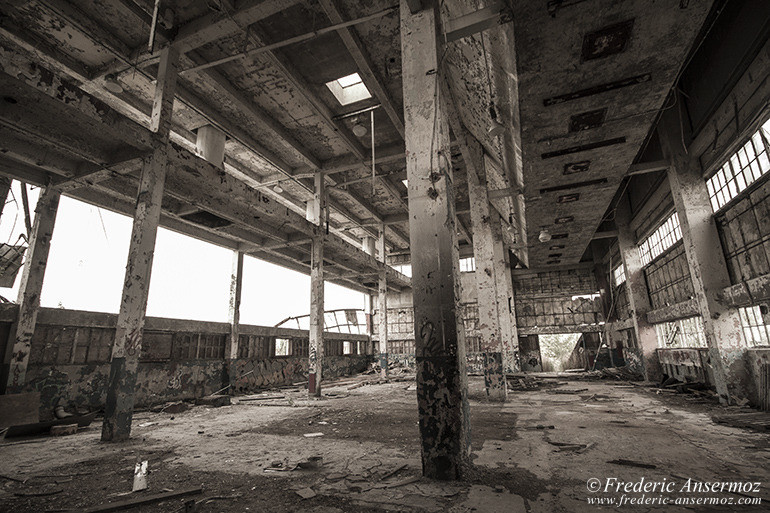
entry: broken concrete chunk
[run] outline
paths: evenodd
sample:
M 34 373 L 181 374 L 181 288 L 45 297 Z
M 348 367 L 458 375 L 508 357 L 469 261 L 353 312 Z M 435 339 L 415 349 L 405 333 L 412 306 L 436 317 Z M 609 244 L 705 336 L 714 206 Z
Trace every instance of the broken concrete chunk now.
M 316 496 L 316 493 L 310 488 L 302 488 L 304 489 L 297 490 L 296 493 L 303 499 L 308 499 Z

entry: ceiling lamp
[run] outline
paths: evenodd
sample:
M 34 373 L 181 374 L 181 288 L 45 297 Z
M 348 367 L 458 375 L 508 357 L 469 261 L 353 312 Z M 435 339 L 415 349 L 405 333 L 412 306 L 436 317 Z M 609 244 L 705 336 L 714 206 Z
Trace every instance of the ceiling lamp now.
M 281 184 L 277 184 L 273 186 L 273 191 L 276 193 L 280 194 L 284 192 L 283 188 L 279 185 Z
M 362 137 L 366 135 L 367 133 L 367 128 L 363 125 L 358 123 L 353 126 L 352 130 L 354 134 L 358 137 Z
M 544 243 L 550 241 L 552 237 L 550 233 L 549 233 L 547 229 L 542 229 L 540 233 L 538 238 L 541 243 Z
M 105 76 L 105 87 L 108 91 L 112 93 L 117 94 L 123 93 L 124 90 L 122 84 L 118 81 L 116 76 L 114 74 L 110 74 Z

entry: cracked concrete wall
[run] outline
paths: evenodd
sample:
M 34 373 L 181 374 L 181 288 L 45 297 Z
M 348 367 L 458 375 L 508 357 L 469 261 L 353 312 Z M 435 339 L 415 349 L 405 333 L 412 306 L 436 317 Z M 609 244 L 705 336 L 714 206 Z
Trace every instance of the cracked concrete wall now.
M 75 408 L 93 410 L 102 408 L 105 404 L 110 367 L 110 352 L 115 330 L 115 316 L 110 314 L 48 309 L 42 309 L 32 340 L 30 361 L 24 391 L 39 391 L 41 395 L 40 419 L 51 419 L 55 406 L 60 405 L 71 410 Z M 145 331 L 137 375 L 135 405 L 141 407 L 169 401 L 192 399 L 213 393 L 230 383 L 225 355 L 229 337 L 229 324 L 150 318 Z M 235 363 L 237 391 L 245 392 L 306 381 L 308 368 L 306 331 L 242 325 L 241 345 L 244 349 Z M 324 361 L 324 375 L 331 378 L 359 373 L 367 369 L 372 358 L 366 351 L 365 336 L 349 335 L 354 354 L 343 354 L 345 335 L 327 334 L 328 355 Z M 290 356 L 275 356 L 275 341 L 278 337 L 287 339 Z M 13 308 L 5 308 L 0 314 L 0 324 L 8 326 L 14 317 Z

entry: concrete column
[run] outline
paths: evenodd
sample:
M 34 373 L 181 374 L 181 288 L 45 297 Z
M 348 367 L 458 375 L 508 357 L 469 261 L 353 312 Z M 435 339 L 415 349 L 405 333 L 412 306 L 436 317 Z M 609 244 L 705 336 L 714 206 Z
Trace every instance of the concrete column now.
M 17 393 L 22 391 L 25 382 L 31 347 L 31 340 L 34 334 L 47 262 L 60 198 L 59 191 L 48 186 L 41 194 L 39 198 L 21 279 L 18 298 L 19 310 L 10 358 L 6 387 L 6 393 Z
M 379 361 L 381 369 L 381 378 L 388 378 L 388 322 L 387 299 L 387 275 L 384 267 L 380 272 L 378 278 L 378 295 L 377 299 L 378 305 L 378 315 L 379 353 Z M 379 230 L 379 259 L 384 265 L 386 260 L 385 255 L 386 248 L 385 241 L 385 226 L 383 223 Z
M 226 135 L 217 128 L 211 125 L 201 126 L 197 131 L 196 147 L 198 155 L 219 168 L 223 168 L 224 162 Z
M 310 396 L 321 397 L 322 370 L 324 351 L 324 276 L 323 269 L 326 196 L 324 175 L 318 172 L 315 176 L 314 198 L 311 206 L 312 222 L 316 223 L 311 246 L 311 298 L 309 326 L 309 369 L 308 392 Z
M 410 242 L 412 261 L 417 373 L 417 392 L 423 475 L 436 479 L 458 479 L 468 461 L 470 445 L 469 414 L 467 395 L 466 350 L 459 301 L 459 262 L 455 210 L 455 195 L 452 179 L 448 130 L 438 91 L 440 76 L 437 42 L 437 15 L 433 7 L 412 15 L 407 0 L 401 0 L 401 28 L 406 157 L 409 198 Z
M 668 174 L 673 198 L 678 215 L 683 236 L 685 250 L 696 300 L 702 317 L 716 388 L 722 402 L 733 402 L 749 397 L 750 380 L 744 358 L 746 350 L 738 309 L 721 304 L 718 300 L 724 288 L 731 285 L 721 244 L 715 222 L 707 188 L 698 159 L 688 154 L 681 137 L 681 120 L 678 109 L 670 109 L 662 115 L 658 130 L 664 156 L 670 163 Z
M 156 236 L 161 210 L 161 204 L 167 168 L 169 134 L 177 72 L 178 52 L 172 47 L 162 50 L 150 127 L 156 132 L 160 143 L 152 153 L 143 160 L 121 303 L 117 321 L 115 338 L 112 349 L 111 365 L 101 439 L 105 441 L 119 441 L 128 439 L 130 435 L 139 356 L 141 352 L 142 333 L 144 325 Z
M 503 367 L 505 373 L 520 372 L 519 357 L 519 341 L 515 310 L 515 300 L 514 296 L 509 252 L 503 243 L 501 220 L 497 211 L 492 209 L 491 214 L 494 221 L 492 225 L 493 236 L 499 243 L 494 245 L 494 270 L 496 282 L 498 311 L 503 351 Z
M 616 209 L 615 222 L 618 232 L 618 238 L 619 248 L 626 275 L 626 288 L 635 331 L 640 349 L 641 347 L 645 377 L 648 381 L 659 382 L 662 376 L 659 362 L 656 351 L 658 347 L 657 335 L 654 326 L 647 321 L 647 314 L 651 309 L 650 301 L 644 272 L 639 251 L 633 231 L 630 226 L 631 217 L 630 208 L 627 197 L 623 196 Z
M 230 331 L 230 342 L 228 354 L 228 376 L 232 393 L 236 378 L 236 374 L 235 361 L 238 357 L 240 313 L 240 309 L 242 292 L 243 270 L 244 253 L 241 251 L 234 251 L 233 254 L 231 279 L 230 290 L 229 313 Z
M 485 386 L 488 398 L 497 401 L 505 401 L 507 394 L 507 386 L 503 363 L 502 328 L 500 322 L 507 311 L 507 301 L 503 304 L 499 304 L 496 266 L 503 266 L 505 261 L 499 262 L 497 258 L 503 257 L 502 239 L 495 236 L 493 225 L 497 224 L 499 234 L 499 218 L 492 213 L 494 209 L 490 207 L 486 178 L 482 162 L 480 166 L 466 166 L 473 237 L 473 248 L 476 267 L 475 276 L 478 301 L 480 350 L 483 354 Z M 479 177 L 473 168 L 481 172 Z M 475 141 L 469 145 L 477 146 Z

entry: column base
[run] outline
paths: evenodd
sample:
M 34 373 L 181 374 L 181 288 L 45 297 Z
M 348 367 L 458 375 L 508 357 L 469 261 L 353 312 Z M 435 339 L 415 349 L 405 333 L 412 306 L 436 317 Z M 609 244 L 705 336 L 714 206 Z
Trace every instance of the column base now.
M 105 408 L 105 414 L 102 428 L 101 441 L 124 441 L 130 438 L 131 427 L 133 414 L 134 394 L 136 386 L 136 370 L 138 362 L 134 358 L 130 361 L 125 358 L 112 358 Z
M 501 352 L 489 352 L 483 354 L 484 360 L 484 378 L 487 395 L 490 400 L 504 402 L 507 397 L 507 384 L 503 366 L 503 357 Z
M 317 377 L 316 373 L 309 373 L 308 378 L 308 396 L 319 397 L 321 396 L 321 383 L 317 381 Z
M 386 353 L 380 353 L 379 356 L 379 363 L 381 368 L 381 372 L 380 373 L 383 378 L 387 378 L 388 376 L 389 371 L 388 366 L 388 354 Z

